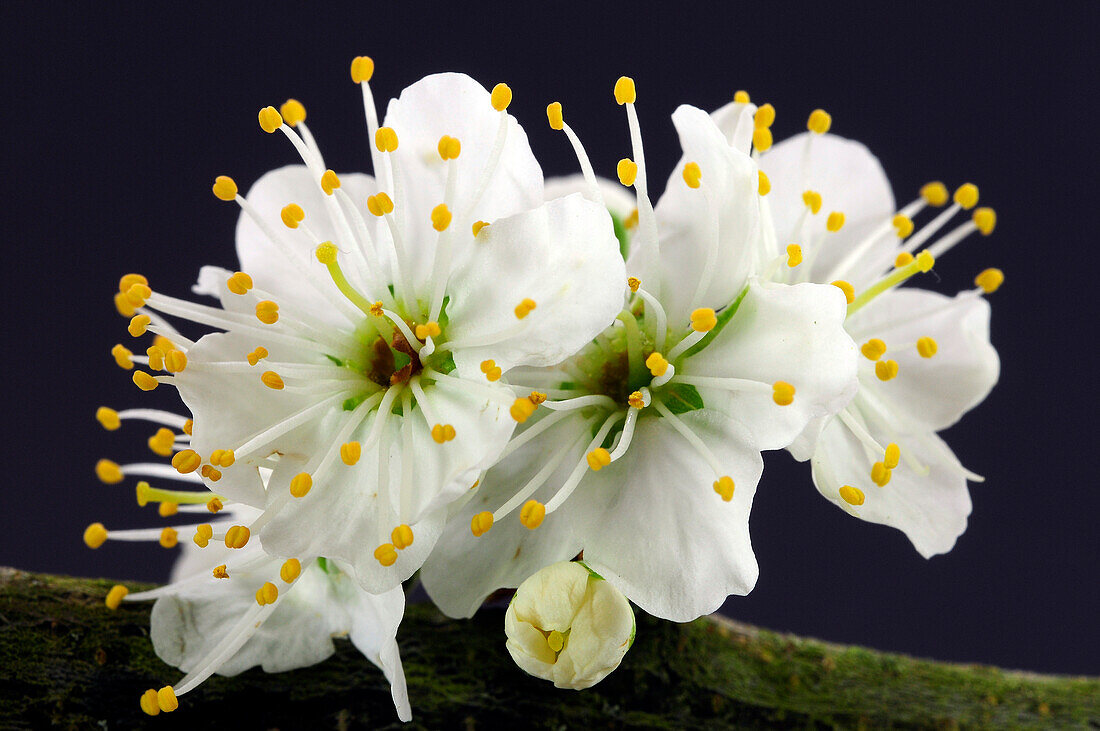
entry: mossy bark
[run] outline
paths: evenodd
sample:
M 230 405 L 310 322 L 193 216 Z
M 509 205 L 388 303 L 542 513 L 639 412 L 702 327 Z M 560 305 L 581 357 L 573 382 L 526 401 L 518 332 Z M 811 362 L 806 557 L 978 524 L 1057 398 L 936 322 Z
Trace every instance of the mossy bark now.
M 503 647 L 503 612 L 489 608 L 472 621 L 449 621 L 428 605 L 410 606 L 399 636 L 414 714 L 413 729 L 559 728 L 898 727 L 1100 728 L 1100 679 L 1055 677 L 926 661 L 777 634 L 715 617 L 680 625 L 639 615 L 636 642 L 619 669 L 596 687 L 582 692 L 558 690 L 517 670 Z M 112 581 L 61 577 L 0 569 L 0 726 L 7 728 L 132 728 L 146 721 L 164 728 L 309 729 L 399 727 L 382 674 L 343 641 L 334 657 L 312 668 L 270 675 L 256 669 L 233 678 L 216 677 L 182 698 L 179 711 L 150 719 L 139 712 L 138 699 L 144 689 L 173 683 L 180 674 L 156 658 L 148 638 L 149 606 L 127 604 L 112 613 L 102 603 Z

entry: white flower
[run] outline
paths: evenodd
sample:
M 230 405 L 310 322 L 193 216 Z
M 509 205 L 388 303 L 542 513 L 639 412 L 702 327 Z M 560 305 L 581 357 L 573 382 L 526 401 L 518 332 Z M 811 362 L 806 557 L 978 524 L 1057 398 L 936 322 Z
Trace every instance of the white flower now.
M 941 207 L 948 203 L 948 191 L 940 182 L 926 185 L 917 199 L 897 210 L 888 180 L 876 158 L 860 143 L 827 134 L 829 117 L 818 109 L 807 124 L 812 130 L 780 143 L 760 156 L 761 168 L 770 179 L 771 193 L 765 198 L 773 216 L 778 241 L 790 253 L 771 268 L 775 281 L 834 283 L 845 290 L 850 302 L 844 328 L 861 347 L 858 395 L 836 416 L 816 420 L 790 449 L 798 459 L 811 459 L 814 483 L 825 497 L 855 517 L 900 528 L 924 557 L 950 550 L 965 528 L 971 505 L 966 479 L 982 479 L 965 469 L 936 432 L 953 425 L 964 413 L 984 399 L 998 379 L 999 360 L 989 341 L 990 307 L 981 294 L 997 289 L 1003 276 L 995 269 L 980 274 L 975 288 L 953 298 L 916 288 L 895 288 L 910 277 L 923 271 L 974 230 L 988 236 L 996 222 L 990 208 L 975 208 L 979 190 L 969 183 L 956 190 L 953 203 L 918 230 L 912 220 L 925 206 Z M 971 219 L 935 239 L 945 224 L 962 210 L 973 209 Z M 729 134 L 732 105 L 714 115 Z
M 527 673 L 553 682 L 556 687 L 580 690 L 593 686 L 618 667 L 634 639 L 635 631 L 634 615 L 626 598 L 608 582 L 595 575 L 579 562 L 566 561 L 547 566 L 526 579 L 519 587 L 508 608 L 505 619 L 507 649 L 517 664 Z
M 811 421 L 839 410 L 855 391 L 855 346 L 843 330 L 844 296 L 835 287 L 807 284 L 792 286 L 763 282 L 751 276 L 771 243 L 764 223 L 757 166 L 749 156 L 732 148 L 704 111 L 682 105 L 673 116 L 685 155 L 654 212 L 649 206 L 640 134 L 633 106 L 633 82 L 622 79 L 615 96 L 627 106 L 635 159 L 619 163 L 620 180 L 637 188 L 639 208 L 626 269 L 633 277 L 619 320 L 578 355 L 557 368 L 514 370 L 508 381 L 536 391 L 513 406 L 513 416 L 529 422 L 482 481 L 472 500 L 448 528 L 422 573 L 426 589 L 443 612 L 468 617 L 497 586 L 516 586 L 540 567 L 584 553 L 584 561 L 648 613 L 684 622 L 717 609 L 729 594 L 750 592 L 759 573 L 748 535 L 748 515 L 762 467 L 761 450 L 787 447 Z M 602 201 L 605 197 L 559 107 L 550 106 L 550 124 L 565 131 L 579 152 L 587 197 Z M 517 509 L 520 519 L 501 520 Z
M 321 556 L 345 562 L 363 588 L 381 594 L 410 576 L 428 555 L 450 508 L 496 460 L 516 426 L 507 411 L 515 396 L 499 377 L 514 366 L 547 366 L 561 361 L 606 328 L 620 308 L 623 265 L 607 210 L 577 195 L 543 203 L 543 177 L 520 126 L 506 111 L 512 92 L 501 83 L 491 93 L 463 74 L 442 74 L 424 78 L 391 102 L 383 127 L 378 126 L 363 60 L 357 59 L 352 78 L 362 84 L 377 179 L 329 171 L 304 122 L 305 110 L 295 101 L 259 112 L 261 128 L 287 135 L 306 163 L 269 172 L 243 199 L 230 178 L 218 178 L 213 192 L 244 209 L 236 234 L 242 273 L 204 268 L 196 292 L 220 297 L 221 309 L 177 299 L 152 291 L 143 277 L 124 278 L 121 308 L 135 310 L 131 334 L 151 331 L 170 338 L 178 354 L 164 376 L 135 373 L 135 382 L 146 391 L 164 382 L 176 386 L 195 419 L 192 440 L 172 461 L 181 474 L 199 475 L 227 500 L 263 509 L 250 529 L 261 536 L 265 550 L 282 557 Z M 192 342 L 173 330 L 157 313 L 224 330 Z M 139 359 L 155 370 L 166 358 Z M 273 469 L 266 485 L 258 472 Z

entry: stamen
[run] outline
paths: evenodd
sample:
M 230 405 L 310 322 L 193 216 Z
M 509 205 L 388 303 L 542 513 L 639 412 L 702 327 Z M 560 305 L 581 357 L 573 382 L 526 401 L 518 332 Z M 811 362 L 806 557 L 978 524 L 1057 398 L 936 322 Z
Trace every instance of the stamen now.
M 720 495 L 723 500 L 727 502 L 731 501 L 735 490 L 735 484 L 731 477 L 726 475 L 721 477 L 713 483 L 713 487 L 716 493 Z
M 974 282 L 985 294 L 990 294 L 998 290 L 1003 283 L 1004 279 L 1004 274 L 1000 269 L 992 268 L 987 268 L 976 276 Z
M 109 591 L 105 598 L 105 603 L 108 609 L 112 610 L 117 610 L 123 599 L 130 592 L 124 585 L 114 585 Z
M 604 207 L 606 206 L 589 158 L 579 138 L 570 126 L 564 122 L 561 104 L 556 101 L 547 106 L 547 116 L 552 129 L 564 131 L 573 149 L 586 184 L 586 197 Z M 622 168 L 623 162 L 619 162 L 620 178 L 623 185 L 629 186 L 634 181 L 632 176 L 630 182 L 623 182 Z
M 886 467 L 883 462 L 875 462 L 872 466 L 870 474 L 871 480 L 880 487 L 886 486 L 889 482 L 892 475 L 892 471 Z
M 853 506 L 859 506 L 863 504 L 865 500 L 865 496 L 861 489 L 846 484 L 839 489 L 839 493 L 842 499 L 847 503 Z
M 306 472 L 300 472 L 291 479 L 289 489 L 292 496 L 296 498 L 301 498 L 308 494 L 312 488 L 313 482 L 312 476 Z
M 886 344 L 881 339 L 875 338 L 871 338 L 861 346 L 861 353 L 868 359 L 872 361 L 878 361 L 887 350 Z
M 394 528 L 391 534 L 391 541 L 396 550 L 403 550 L 412 544 L 414 540 L 414 536 L 411 527 L 406 524 L 402 524 Z
M 916 344 L 916 348 L 920 356 L 927 359 L 932 357 L 938 352 L 938 344 L 931 336 L 925 336 L 918 339 Z
M 875 373 L 878 378 L 883 381 L 887 381 L 896 377 L 899 369 L 898 363 L 894 360 L 880 360 L 875 363 Z
M 493 514 L 487 511 L 483 511 L 474 515 L 471 520 L 471 532 L 475 537 L 479 537 L 490 530 L 494 521 Z
M 291 558 L 284 562 L 280 569 L 280 577 L 283 582 L 287 584 L 293 583 L 299 576 L 301 572 L 301 564 L 299 560 L 295 558 Z
M 665 347 L 665 342 L 667 334 L 667 318 L 665 310 L 655 296 L 639 286 L 635 292 L 642 298 L 645 303 L 645 314 L 647 322 L 653 316 L 655 323 L 655 334 L 654 343 L 657 348 L 662 349 Z M 654 375 L 662 375 L 655 372 Z
M 546 506 L 537 500 L 531 499 L 526 502 L 523 506 L 520 513 L 520 520 L 523 526 L 531 530 L 538 528 L 542 523 L 546 514 Z
M 776 381 L 773 385 L 773 400 L 777 405 L 784 406 L 790 405 L 793 401 L 795 393 L 795 387 L 788 383 L 783 381 Z

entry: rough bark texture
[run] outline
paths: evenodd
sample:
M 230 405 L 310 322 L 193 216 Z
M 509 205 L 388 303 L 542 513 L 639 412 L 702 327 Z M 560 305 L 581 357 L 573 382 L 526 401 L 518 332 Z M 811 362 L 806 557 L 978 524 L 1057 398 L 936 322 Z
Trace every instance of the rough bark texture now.
M 449 621 L 429 606 L 410 607 L 399 637 L 414 713 L 413 729 L 557 728 L 894 727 L 1058 727 L 1100 728 L 1100 679 L 1040 676 L 985 667 L 945 664 L 781 635 L 714 617 L 680 625 L 638 615 L 637 641 L 619 669 L 596 687 L 582 692 L 558 690 L 517 670 L 503 647 L 502 611 L 486 609 L 473 621 Z M 180 674 L 156 658 L 148 638 L 149 606 L 128 604 L 112 613 L 102 603 L 112 581 L 61 577 L 0 569 L 0 728 L 132 728 L 146 723 L 164 728 L 399 728 L 383 676 L 345 641 L 333 658 L 309 669 L 270 675 L 255 669 L 234 678 L 215 678 L 182 699 L 178 711 L 149 719 L 140 712 L 137 700 L 144 689 L 173 683 Z

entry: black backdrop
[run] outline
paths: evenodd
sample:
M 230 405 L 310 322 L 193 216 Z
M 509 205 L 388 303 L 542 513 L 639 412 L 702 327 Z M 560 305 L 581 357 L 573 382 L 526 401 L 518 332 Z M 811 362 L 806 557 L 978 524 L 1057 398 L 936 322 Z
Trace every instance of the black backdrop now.
M 985 266 L 1001 266 L 1008 282 L 994 297 L 993 341 L 1002 354 L 1002 380 L 990 399 L 945 435 L 964 463 L 989 479 L 973 487 L 974 513 L 954 552 L 926 562 L 897 531 L 852 520 L 815 494 L 806 469 L 781 454 L 770 454 L 751 523 L 762 576 L 752 596 L 727 601 L 726 613 L 767 627 L 927 656 L 1065 673 L 1098 673 L 1098 482 L 1094 476 L 1096 389 L 1089 364 L 1095 335 L 1089 266 L 1094 259 L 1095 108 L 1097 3 L 1048 5 L 1027 15 L 922 2 L 903 12 L 880 2 L 857 11 L 768 4 L 584 6 L 520 3 L 478 6 L 357 3 L 319 11 L 306 4 L 106 9 L 106 3 L 13 3 L 2 7 L 5 286 L 3 484 L 0 488 L 0 563 L 34 570 L 163 580 L 173 554 L 156 546 L 110 543 L 95 553 L 82 546 L 81 531 L 93 519 L 117 528 L 159 524 L 155 515 L 134 505 L 131 485 L 101 486 L 91 473 L 98 456 L 129 460 L 146 457 L 143 426 L 106 434 L 92 419 L 96 406 L 148 405 L 107 354 L 126 335 L 110 301 L 119 274 L 139 270 L 165 291 L 184 295 L 204 262 L 233 267 L 236 209 L 210 196 L 212 177 L 226 172 L 246 188 L 266 169 L 295 161 L 289 145 L 260 132 L 256 110 L 292 95 L 306 102 L 311 127 L 337 170 L 364 169 L 368 157 L 359 95 L 346 71 L 352 55 L 372 54 L 379 67 L 372 85 L 381 103 L 427 72 L 464 70 L 488 86 L 505 79 L 516 93 L 513 107 L 548 175 L 573 172 L 576 164 L 564 139 L 545 125 L 545 104 L 560 99 L 600 173 L 610 177 L 629 148 L 625 120 L 610 91 L 620 73 L 635 76 L 652 180 L 662 181 L 680 153 L 668 116 L 679 102 L 715 109 L 740 87 L 777 106 L 776 138 L 800 131 L 808 112 L 819 105 L 833 113 L 835 133 L 861 139 L 880 157 L 902 202 L 927 180 L 975 181 L 1001 221 L 993 238 L 971 240 L 936 267 L 939 290 L 953 294 Z M 172 407 L 175 396 L 164 389 L 153 395 Z

